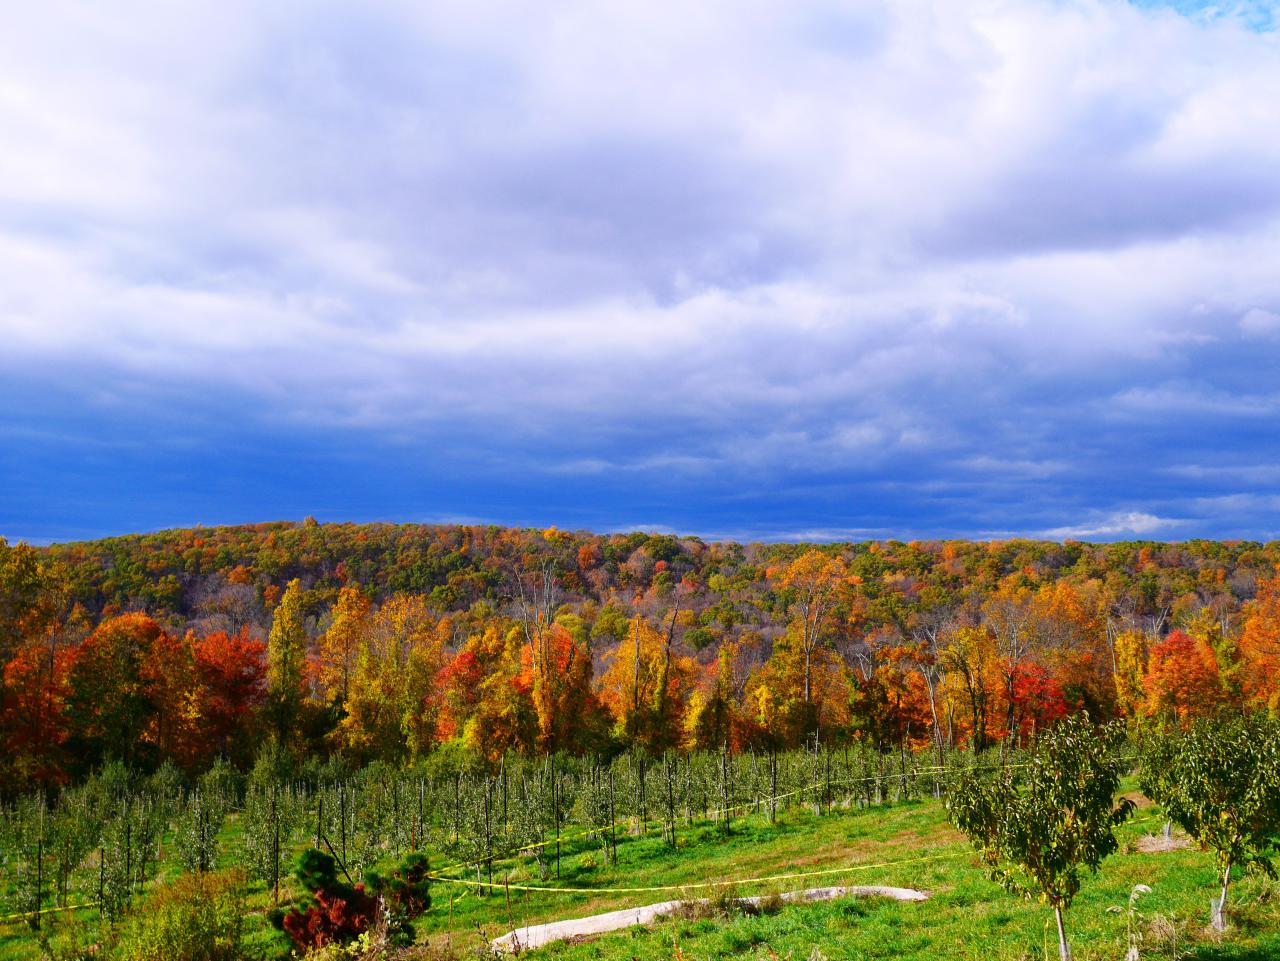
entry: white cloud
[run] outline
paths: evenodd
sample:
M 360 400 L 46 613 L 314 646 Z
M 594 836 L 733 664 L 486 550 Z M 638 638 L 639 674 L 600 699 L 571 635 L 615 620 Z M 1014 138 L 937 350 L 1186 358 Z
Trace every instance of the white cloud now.
M 961 464 L 964 468 L 990 477 L 997 480 L 1006 479 L 1045 479 L 1070 470 L 1070 465 L 1064 461 L 1052 460 L 1003 459 L 985 455 L 978 455 L 964 460 Z
M 1043 532 L 1042 536 L 1058 540 L 1099 538 L 1112 539 L 1123 536 L 1144 537 L 1160 533 L 1186 523 L 1185 520 L 1160 517 L 1143 511 L 1119 511 L 1099 516 L 1080 524 L 1053 528 Z

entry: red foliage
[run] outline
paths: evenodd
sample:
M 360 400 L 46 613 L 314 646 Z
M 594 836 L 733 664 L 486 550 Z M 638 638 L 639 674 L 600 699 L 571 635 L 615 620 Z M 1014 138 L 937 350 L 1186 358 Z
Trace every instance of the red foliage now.
M 1192 717 L 1210 715 L 1222 703 L 1216 659 L 1206 643 L 1177 629 L 1150 649 L 1147 673 L 1144 684 L 1147 694 L 1146 713 L 1185 722 Z
M 485 670 L 472 650 L 462 650 L 436 674 L 436 688 L 441 694 L 442 704 L 437 727 L 437 738 L 441 741 L 446 741 L 459 734 L 466 720 L 474 711 L 480 697 L 481 685 L 485 678 Z
M 1014 670 L 1013 700 L 1016 732 L 1020 739 L 1025 739 L 1044 729 L 1068 714 L 1068 707 L 1063 690 L 1058 680 L 1043 666 L 1036 664 L 1020 664 Z
M 245 628 L 233 636 L 219 631 L 194 641 L 193 651 L 195 662 L 203 687 L 202 712 L 203 726 L 211 746 L 228 756 L 236 755 L 238 746 L 245 745 L 250 735 L 255 712 L 263 703 L 265 695 L 265 645 L 249 635 Z
M 19 781 L 47 786 L 65 782 L 63 748 L 69 733 L 65 710 L 68 691 L 67 677 L 77 649 L 33 642 L 23 647 L 3 671 L 3 698 L 0 714 L 0 744 L 13 769 L 12 773 Z
M 375 898 L 365 893 L 364 884 L 357 884 L 347 898 L 320 889 L 314 893 L 315 902 L 304 911 L 292 910 L 283 917 L 283 927 L 297 948 L 304 951 L 322 947 L 328 944 L 349 942 L 371 927 L 379 904 Z

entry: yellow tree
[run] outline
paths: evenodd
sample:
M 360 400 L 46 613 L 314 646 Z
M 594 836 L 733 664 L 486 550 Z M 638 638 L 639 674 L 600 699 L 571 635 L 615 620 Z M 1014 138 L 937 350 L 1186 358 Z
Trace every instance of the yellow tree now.
M 621 736 L 655 753 L 678 745 L 691 680 L 696 670 L 691 659 L 673 654 L 673 625 L 661 633 L 642 614 L 632 617 L 625 639 L 604 655 L 606 667 L 600 681 L 600 698 L 614 719 L 615 731 Z
M 372 605 L 367 596 L 357 588 L 349 586 L 341 589 L 333 608 L 331 624 L 318 640 L 316 654 L 317 677 L 323 697 L 329 703 L 344 704 L 349 697 L 352 674 L 362 650 L 369 625 Z
M 826 635 L 829 617 L 838 597 L 839 590 L 851 581 L 844 561 L 838 556 L 833 557 L 816 550 L 810 550 L 794 560 L 774 575 L 780 588 L 788 595 L 793 618 L 791 635 L 794 639 L 802 665 L 803 686 L 802 690 L 803 702 L 808 703 L 813 699 L 813 665 L 815 652 Z
M 739 715 L 739 708 L 734 696 L 733 671 L 733 660 L 736 655 L 736 647 L 731 642 L 720 646 L 716 664 L 708 667 L 702 683 L 691 695 L 685 718 L 686 746 L 696 750 L 717 750 L 729 745 L 736 747 L 733 743 Z
M 969 708 L 971 744 L 975 752 L 986 748 L 988 741 L 988 719 L 993 675 L 999 676 L 994 639 L 990 631 L 982 627 L 964 626 L 950 630 L 945 634 L 940 653 L 947 667 L 946 683 L 956 689 Z
M 775 643 L 770 658 L 749 678 L 745 699 L 753 715 L 752 720 L 766 733 L 773 744 L 780 747 L 796 747 L 809 735 L 831 736 L 849 723 L 851 688 L 845 665 L 833 650 L 820 647 L 805 654 L 801 627 L 798 623 Z
M 1128 716 L 1133 717 L 1142 713 L 1146 698 L 1144 679 L 1147 669 L 1148 637 L 1143 631 L 1127 630 L 1117 634 L 1114 640 L 1116 697 L 1120 708 Z
M 453 629 L 448 619 L 437 621 L 423 596 L 397 595 L 387 600 L 368 620 L 351 673 L 346 713 L 334 735 L 346 752 L 360 757 L 398 760 L 409 754 L 416 756 L 429 749 L 434 740 L 438 699 L 434 692 L 435 680 L 445 663 L 444 650 Z

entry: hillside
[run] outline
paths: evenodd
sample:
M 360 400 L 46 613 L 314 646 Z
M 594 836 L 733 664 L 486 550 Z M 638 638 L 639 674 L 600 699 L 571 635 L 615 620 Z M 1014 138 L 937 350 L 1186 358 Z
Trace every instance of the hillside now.
M 1275 703 L 1280 545 L 1238 542 L 1084 544 L 1023 541 L 744 545 L 639 533 L 611 535 L 461 526 L 318 524 L 307 522 L 179 530 L 43 548 L 0 547 L 0 656 L 6 664 L 0 714 L 10 791 L 74 780 L 112 757 L 150 769 L 167 760 L 194 774 L 221 755 L 244 767 L 268 735 L 301 757 L 340 756 L 353 763 L 414 759 L 449 745 L 494 762 L 505 752 L 613 754 L 624 749 L 791 748 L 815 737 L 833 743 L 859 738 L 882 751 L 946 749 L 1028 739 L 1057 718 L 1084 709 L 1094 717 L 1188 717 L 1222 708 Z

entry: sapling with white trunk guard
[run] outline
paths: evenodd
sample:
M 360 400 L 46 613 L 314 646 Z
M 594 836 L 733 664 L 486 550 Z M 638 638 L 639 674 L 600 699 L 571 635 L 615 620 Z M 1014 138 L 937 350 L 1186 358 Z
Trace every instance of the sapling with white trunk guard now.
M 952 822 L 969 836 L 994 879 L 1012 893 L 1047 903 L 1054 909 L 1061 961 L 1072 961 L 1063 917 L 1080 888 L 1082 866 L 1096 873 L 1102 860 L 1119 848 L 1113 830 L 1130 816 L 1133 802 L 1115 797 L 1125 762 L 1115 756 L 1125 734 L 1119 725 L 1095 727 L 1085 714 L 1066 719 L 1044 733 L 1028 764 L 1004 768 L 987 778 L 972 770 L 961 771 L 948 793 L 946 804 Z

